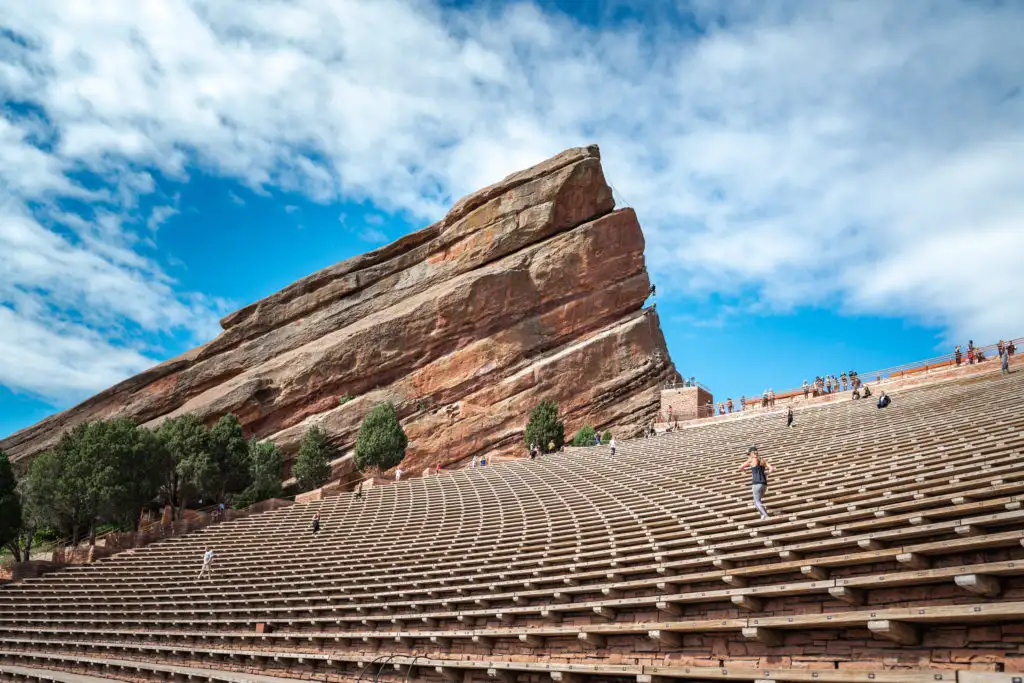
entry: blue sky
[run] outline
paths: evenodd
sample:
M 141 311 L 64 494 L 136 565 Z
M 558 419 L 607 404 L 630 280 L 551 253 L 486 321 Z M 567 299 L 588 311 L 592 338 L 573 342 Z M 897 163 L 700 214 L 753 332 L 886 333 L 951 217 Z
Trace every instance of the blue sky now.
M 647 238 L 647 257 L 671 354 L 682 373 L 697 376 L 721 398 L 796 385 L 816 374 L 881 368 L 944 351 L 954 341 L 1024 335 L 1022 248 L 1024 244 L 1024 94 L 1024 8 L 1014 3 L 926 2 L 646 2 L 552 0 L 536 3 L 320 0 L 109 2 L 104 13 L 66 0 L 39 0 L 7 7 L 0 21 L 0 431 L 3 436 L 216 335 L 219 317 L 324 266 L 383 244 L 438 218 L 456 198 L 571 146 L 597 142 L 619 203 L 636 207 Z

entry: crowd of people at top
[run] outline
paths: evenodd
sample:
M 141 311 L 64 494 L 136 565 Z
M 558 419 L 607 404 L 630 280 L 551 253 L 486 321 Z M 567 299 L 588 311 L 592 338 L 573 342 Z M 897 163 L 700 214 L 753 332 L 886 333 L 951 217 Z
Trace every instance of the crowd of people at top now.
M 835 393 L 849 389 L 858 390 L 862 383 L 856 372 L 852 370 L 838 375 L 828 375 L 816 377 L 810 385 L 805 379 L 802 386 L 804 398 L 816 397 Z M 717 404 L 709 402 L 703 407 L 701 416 L 724 415 L 743 410 L 747 400 L 745 396 L 741 396 L 738 407 L 731 397 Z M 760 406 L 764 408 L 774 407 L 776 403 L 776 395 L 772 387 L 763 391 L 760 401 Z M 671 408 L 668 415 L 671 423 Z M 861 398 L 858 394 L 855 398 Z
M 1012 339 L 1008 344 L 1004 340 L 1000 340 L 997 345 L 997 354 L 1001 364 L 1002 374 L 1009 374 L 1009 363 L 1011 358 L 1015 355 L 1016 347 Z M 967 348 L 966 360 L 967 364 L 971 364 L 983 362 L 987 360 L 983 349 L 974 345 L 973 340 L 969 340 Z M 954 360 L 956 365 L 959 366 L 963 364 L 965 359 L 960 345 L 956 345 L 954 352 Z
M 816 377 L 813 383 L 808 383 L 805 379 L 802 386 L 804 398 L 823 396 L 849 390 L 854 390 L 854 398 L 862 398 L 861 387 L 865 387 L 863 396 L 871 396 L 870 392 L 859 378 L 856 371 L 851 370 L 838 375 L 828 375 Z M 730 398 L 716 404 L 709 402 L 703 405 L 699 413 L 699 417 L 706 417 L 729 414 L 743 410 L 747 400 L 745 396 L 741 396 L 738 405 Z M 760 406 L 764 408 L 774 407 L 776 403 L 776 394 L 772 388 L 767 388 L 762 394 L 760 400 Z M 673 419 L 672 410 L 669 406 L 668 421 L 671 425 Z
M 855 369 L 838 374 L 816 376 L 813 382 L 803 381 L 801 389 L 805 399 L 850 391 L 854 400 L 873 396 L 870 388 L 863 382 Z M 956 365 L 980 363 L 987 359 L 983 350 L 975 345 L 972 339 L 968 341 L 966 357 L 959 345 L 955 347 L 954 358 Z M 747 401 L 745 395 L 740 400 L 737 408 L 731 398 L 716 405 L 709 402 L 703 408 L 701 416 L 725 415 L 744 408 Z M 1000 360 L 1003 374 L 1009 374 L 1009 363 L 1016 351 L 1016 347 L 1012 340 L 1008 343 L 1001 339 L 997 345 L 997 353 Z M 776 395 L 773 389 L 767 388 L 761 395 L 760 406 L 764 408 L 775 407 Z
M 806 399 L 811 396 L 816 397 L 843 391 L 859 389 L 863 384 L 856 371 L 852 370 L 846 372 L 842 372 L 839 376 L 833 375 L 817 376 L 811 385 L 804 379 L 802 386 L 803 395 Z

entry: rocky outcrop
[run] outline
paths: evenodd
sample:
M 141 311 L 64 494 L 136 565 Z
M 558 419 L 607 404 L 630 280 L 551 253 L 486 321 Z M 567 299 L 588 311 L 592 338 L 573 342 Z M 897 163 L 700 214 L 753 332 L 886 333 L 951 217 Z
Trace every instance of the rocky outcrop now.
M 222 319 L 223 332 L 211 342 L 127 380 L 78 405 L 0 441 L 0 447 L 18 461 L 51 446 L 65 428 L 86 420 L 125 415 L 152 427 L 168 417 L 192 411 L 211 423 L 227 411 L 236 414 L 250 433 L 272 439 L 291 454 L 309 423 L 320 423 L 343 450 L 352 447 L 362 416 L 379 400 L 394 401 L 411 441 L 406 463 L 410 471 L 437 463 L 445 465 L 478 455 L 503 456 L 522 453 L 522 433 L 530 409 L 544 397 L 558 400 L 570 429 L 586 423 L 627 429 L 654 419 L 660 406 L 659 383 L 675 375 L 655 313 L 643 308 L 649 289 L 642 232 L 632 209 L 616 210 L 596 146 L 569 150 L 458 201 L 444 219 L 384 247 L 324 269 Z

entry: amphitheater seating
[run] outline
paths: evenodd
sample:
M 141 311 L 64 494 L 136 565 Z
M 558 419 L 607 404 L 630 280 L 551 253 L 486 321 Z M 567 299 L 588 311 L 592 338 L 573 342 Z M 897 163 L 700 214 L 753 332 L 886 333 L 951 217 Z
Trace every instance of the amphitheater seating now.
M 878 411 L 869 400 L 798 409 L 792 428 L 779 415 L 761 414 L 697 426 L 655 438 L 620 442 L 616 456 L 599 447 L 376 487 L 362 499 L 344 495 L 245 518 L 0 589 L 0 678 L 39 672 L 40 680 L 89 681 L 97 677 L 141 680 L 205 678 L 213 681 L 377 680 L 664 681 L 671 679 L 994 683 L 1014 680 L 1024 665 L 1024 433 L 1024 373 L 992 374 L 895 392 L 892 407 Z M 751 443 L 777 466 L 766 501 L 773 515 L 763 521 L 749 503 L 749 476 L 736 471 Z M 213 574 L 196 580 L 205 549 L 216 550 Z M 321 532 L 314 536 L 309 525 L 314 510 L 321 513 Z

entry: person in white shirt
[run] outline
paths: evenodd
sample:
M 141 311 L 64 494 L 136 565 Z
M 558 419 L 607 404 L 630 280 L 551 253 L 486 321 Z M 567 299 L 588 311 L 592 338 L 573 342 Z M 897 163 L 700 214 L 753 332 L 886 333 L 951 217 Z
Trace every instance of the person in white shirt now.
M 198 576 L 197 580 L 202 578 L 204 574 L 208 571 L 212 574 L 212 564 L 214 557 L 214 552 L 212 549 L 208 549 L 204 554 L 202 567 Z
M 396 468 L 395 474 L 395 478 L 396 482 L 400 481 L 402 473 L 402 471 L 400 468 Z
M 611 449 L 611 455 L 614 456 L 616 452 L 617 444 L 617 443 L 614 437 L 612 437 L 609 443 L 609 445 Z

